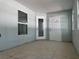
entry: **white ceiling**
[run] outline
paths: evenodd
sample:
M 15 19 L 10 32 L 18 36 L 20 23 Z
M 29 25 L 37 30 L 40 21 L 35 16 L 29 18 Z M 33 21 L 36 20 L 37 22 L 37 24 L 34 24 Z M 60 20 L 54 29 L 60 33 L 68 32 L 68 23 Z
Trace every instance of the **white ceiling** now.
M 73 0 L 15 0 L 27 7 L 37 12 L 54 12 L 64 10 L 71 9 L 73 4 Z

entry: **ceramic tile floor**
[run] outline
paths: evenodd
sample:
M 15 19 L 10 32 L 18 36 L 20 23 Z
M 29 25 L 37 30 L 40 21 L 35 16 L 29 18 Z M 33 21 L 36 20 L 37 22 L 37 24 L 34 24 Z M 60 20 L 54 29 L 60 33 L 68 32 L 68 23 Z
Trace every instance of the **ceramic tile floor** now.
M 0 55 L 0 59 L 79 59 L 79 57 L 76 52 L 72 44 L 72 43 L 61 42 L 51 41 L 37 41 L 30 43 L 22 45 L 22 46 L 8 50 L 4 52 L 1 52 Z

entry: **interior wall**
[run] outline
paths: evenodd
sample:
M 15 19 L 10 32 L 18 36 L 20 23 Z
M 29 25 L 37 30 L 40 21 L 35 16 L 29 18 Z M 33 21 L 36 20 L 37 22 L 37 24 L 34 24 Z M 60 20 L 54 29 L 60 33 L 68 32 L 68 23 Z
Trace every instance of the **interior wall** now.
M 73 8 L 72 13 L 73 18 L 72 16 L 73 20 L 73 23 L 72 21 L 73 27 L 72 25 L 73 29 L 72 27 L 73 35 L 73 42 L 74 46 L 79 54 L 79 27 L 78 29 L 79 25 L 79 14 L 78 13 L 79 9 L 78 8 L 79 4 L 79 0 L 74 0 Z
M 3 50 L 14 47 L 18 45 L 20 45 L 24 43 L 32 41 L 36 39 L 35 30 L 35 12 L 34 12 L 31 10 L 29 8 L 25 7 L 14 0 L 0 0 L 0 35 L 1 33 L 0 42 L 0 51 Z M 28 34 L 26 35 L 18 35 L 18 10 L 20 10 L 28 14 Z

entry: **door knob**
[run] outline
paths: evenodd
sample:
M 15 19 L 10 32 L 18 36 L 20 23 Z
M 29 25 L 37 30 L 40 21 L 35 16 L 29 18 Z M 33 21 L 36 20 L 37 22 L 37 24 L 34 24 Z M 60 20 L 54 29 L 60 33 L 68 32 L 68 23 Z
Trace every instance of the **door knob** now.
M 1 38 L 1 33 L 0 36 Z

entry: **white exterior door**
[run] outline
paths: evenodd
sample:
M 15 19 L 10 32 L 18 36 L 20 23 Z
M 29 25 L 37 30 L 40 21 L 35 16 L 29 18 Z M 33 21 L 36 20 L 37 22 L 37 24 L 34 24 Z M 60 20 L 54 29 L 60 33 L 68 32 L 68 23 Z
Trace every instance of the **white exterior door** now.
M 61 29 L 60 20 L 60 16 L 52 16 L 54 17 L 50 17 L 49 20 L 49 40 L 61 41 Z
M 1 41 L 4 41 L 5 40 L 6 32 L 6 22 L 5 21 L 6 19 L 2 13 L 0 13 L 0 40 L 1 40 L 0 42 L 3 43 Z
M 0 50 L 3 50 L 5 47 L 6 42 L 5 44 L 6 40 L 6 20 L 5 22 L 6 18 L 5 16 L 4 18 L 5 13 L 3 14 L 2 12 L 1 14 L 2 10 L 0 13 Z

